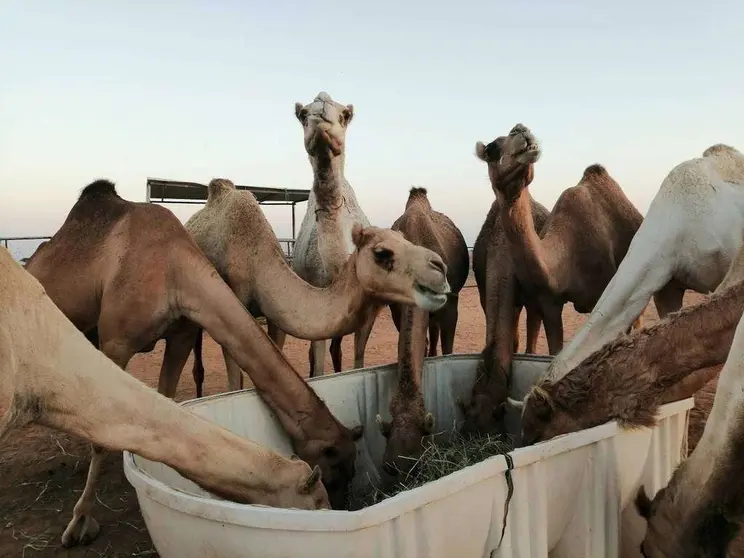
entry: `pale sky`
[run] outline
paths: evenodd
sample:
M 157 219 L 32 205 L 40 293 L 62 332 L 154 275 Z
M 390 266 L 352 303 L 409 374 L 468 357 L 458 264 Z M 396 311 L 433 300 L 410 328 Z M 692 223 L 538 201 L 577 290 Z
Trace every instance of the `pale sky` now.
M 356 115 L 348 130 L 346 174 L 372 224 L 389 227 L 402 211 L 411 185 L 427 187 L 433 207 L 451 216 L 472 245 L 493 198 L 484 164 L 473 155 L 476 140 L 487 142 L 521 122 L 530 127 L 542 143 L 544 153 L 531 188 L 533 195 L 550 209 L 562 190 L 576 184 L 586 166 L 598 162 L 604 165 L 643 214 L 670 168 L 720 141 L 744 150 L 744 3 L 737 0 L 713 3 L 661 0 L 613 2 L 580 0 L 497 1 L 313 2 L 212 0 L 100 2 L 69 0 L 0 0 L 0 236 L 45 235 L 56 232 L 83 186 L 98 178 L 110 178 L 125 199 L 143 201 L 146 176 L 208 182 L 213 176 L 228 177 L 236 183 L 310 189 L 313 178 L 294 111 L 294 101 L 308 103 L 322 89 L 342 103 L 354 103 Z M 290 235 L 288 209 L 268 209 L 267 214 L 279 237 Z M 196 208 L 168 206 L 184 221 Z M 298 224 L 305 204 L 298 206 Z

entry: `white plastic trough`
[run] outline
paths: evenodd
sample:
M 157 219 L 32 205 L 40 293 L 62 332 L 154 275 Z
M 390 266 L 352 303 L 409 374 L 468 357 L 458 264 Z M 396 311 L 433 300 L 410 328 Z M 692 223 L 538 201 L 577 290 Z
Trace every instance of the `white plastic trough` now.
M 141 510 L 156 549 L 163 558 L 373 558 L 539 558 L 593 558 L 640 557 L 639 546 L 643 536 L 643 524 L 631 502 L 640 483 L 652 494 L 666 483 L 686 448 L 687 421 L 692 398 L 663 406 L 657 427 L 624 432 L 614 422 L 512 451 L 514 488 L 502 546 L 498 548 L 507 493 L 505 457 L 497 456 L 436 481 L 355 512 L 292 510 L 240 505 L 214 498 L 168 467 L 125 452 L 124 466 L 127 479 L 135 487 Z M 389 418 L 388 404 L 395 385 L 396 367 L 382 366 L 326 376 L 309 381 L 339 420 L 347 425 L 365 424 L 365 434 L 358 445 L 357 480 L 376 475 L 385 444 L 374 419 L 378 412 Z M 186 407 L 239 434 L 290 456 L 289 441 L 269 410 L 252 389 L 185 402 Z M 478 355 L 455 355 L 426 359 L 423 383 L 427 408 L 434 413 L 439 429 L 451 428 L 457 417 L 456 397 L 468 397 L 474 380 Z M 550 362 L 550 357 L 516 356 L 511 396 L 520 398 Z M 511 408 L 506 419 L 510 430 L 517 432 L 519 417 Z

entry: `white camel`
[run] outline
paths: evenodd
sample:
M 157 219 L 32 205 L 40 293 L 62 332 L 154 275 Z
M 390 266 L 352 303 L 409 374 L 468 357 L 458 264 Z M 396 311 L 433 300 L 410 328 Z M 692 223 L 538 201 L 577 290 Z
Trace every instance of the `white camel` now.
M 55 305 L 37 280 L 14 261 L 6 249 L 0 247 L 0 401 L 9 402 L 9 408 L 0 419 L 0 444 L 14 428 L 36 423 L 72 434 L 110 451 L 125 450 L 168 465 L 205 489 L 221 497 L 238 502 L 307 509 L 330 508 L 328 495 L 320 480 L 320 468 L 311 469 L 304 461 L 287 458 L 216 425 L 190 412 L 124 372 L 111 360 L 95 348 Z M 94 540 L 100 527 L 89 514 L 77 514 L 85 524 L 83 544 Z
M 304 143 L 313 171 L 314 178 L 313 187 L 308 200 L 308 206 L 295 242 L 292 267 L 301 278 L 317 287 L 328 287 L 338 274 L 355 248 L 352 239 L 352 228 L 357 222 L 366 228 L 371 224 L 357 202 L 354 190 L 344 176 L 346 132 L 354 114 L 353 104 L 343 105 L 335 101 L 325 92 L 320 92 L 309 105 L 295 104 L 295 113 L 304 130 Z M 355 333 L 355 369 L 363 366 L 365 349 L 376 317 L 374 312 Z M 326 340 L 311 341 L 310 356 L 310 376 L 323 375 Z M 331 354 L 335 371 L 341 371 L 341 338 L 333 338 L 331 346 Z M 273 340 L 282 348 L 285 337 L 281 334 Z
M 653 296 L 660 317 L 681 309 L 685 289 L 707 294 L 713 292 L 722 281 L 741 246 L 744 233 L 744 155 L 734 148 L 723 144 L 717 144 L 706 149 L 701 157 L 688 160 L 674 167 L 664 180 L 616 273 L 604 291 L 583 327 L 555 358 L 544 378 L 554 382 L 564 376 L 588 356 L 627 330 L 641 314 Z

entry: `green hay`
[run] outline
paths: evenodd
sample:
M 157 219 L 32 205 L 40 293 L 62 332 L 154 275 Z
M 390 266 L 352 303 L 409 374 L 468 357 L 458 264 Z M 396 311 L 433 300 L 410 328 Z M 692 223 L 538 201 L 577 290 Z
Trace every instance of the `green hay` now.
M 418 458 L 410 458 L 416 462 L 408 474 L 400 472 L 391 486 L 377 487 L 371 482 L 359 493 L 352 495 L 349 505 L 349 510 L 356 510 L 370 506 L 404 491 L 413 489 L 441 478 L 494 456 L 506 454 L 514 449 L 514 440 L 509 435 L 497 436 L 488 435 L 480 436 L 464 436 L 454 430 L 445 442 L 429 444 Z

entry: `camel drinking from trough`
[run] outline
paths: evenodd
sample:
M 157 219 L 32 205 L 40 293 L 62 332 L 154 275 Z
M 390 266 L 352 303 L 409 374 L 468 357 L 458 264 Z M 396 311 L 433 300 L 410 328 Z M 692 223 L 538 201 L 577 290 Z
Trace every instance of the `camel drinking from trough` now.
M 355 473 L 356 443 L 364 433 L 361 425 L 350 430 L 336 420 L 323 402 L 293 368 L 239 301 L 177 218 L 167 209 L 153 204 L 128 202 L 119 197 L 112 182 L 100 180 L 85 187 L 59 231 L 31 257 L 25 268 L 41 282 L 50 297 L 79 330 L 98 338 L 100 350 L 124 370 L 134 353 L 151 349 L 159 338 L 166 338 L 166 349 L 160 377 L 160 392 L 170 391 L 169 382 L 176 382 L 184 364 L 178 356 L 194 345 L 194 324 L 206 330 L 250 377 L 263 401 L 274 411 L 299 456 L 311 465 L 319 465 L 331 503 L 336 508 L 345 504 L 351 479 Z M 93 504 L 93 496 L 104 452 L 95 445 L 86 486 L 62 541 L 67 546 L 95 537 L 95 524 L 90 514 Z M 445 280 L 444 276 L 434 274 L 435 279 L 428 287 L 438 290 Z M 358 229 L 360 241 L 366 238 L 362 229 Z
M 412 188 L 403 214 L 393 224 L 392 229 L 400 232 L 415 245 L 428 248 L 441 256 L 451 292 L 445 305 L 433 313 L 412 305 L 390 304 L 393 320 L 399 332 L 398 351 L 398 385 L 390 403 L 391 422 L 384 421 L 379 414 L 377 420 L 381 432 L 386 439 L 386 447 L 383 459 L 383 470 L 394 477 L 399 473 L 407 473 L 433 432 L 434 416 L 426 412 L 421 386 L 424 358 L 427 353 L 426 343 L 427 328 L 429 332 L 429 356 L 436 355 L 437 338 L 441 335 L 442 354 L 452 354 L 458 317 L 459 293 L 466 281 L 469 271 L 469 256 L 467 246 L 462 233 L 446 215 L 432 209 L 425 188 Z
M 14 261 L 6 249 L 0 248 L 0 401 L 9 403 L 6 413 L 0 418 L 0 444 L 16 428 L 35 423 L 63 431 L 87 440 L 100 451 L 129 451 L 148 459 L 164 463 L 213 494 L 236 502 L 308 509 L 327 508 L 330 504 L 317 467 L 311 469 L 305 462 L 287 458 L 216 425 L 176 404 L 127 374 L 101 352 L 95 349 L 46 294 L 41 284 Z M 100 527 L 88 512 L 96 487 L 90 482 L 75 508 L 75 518 L 62 539 L 66 546 L 75 543 L 87 544 L 97 536 Z

